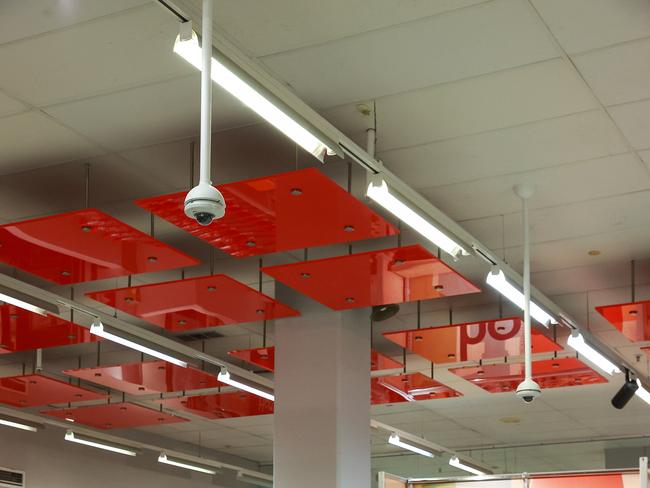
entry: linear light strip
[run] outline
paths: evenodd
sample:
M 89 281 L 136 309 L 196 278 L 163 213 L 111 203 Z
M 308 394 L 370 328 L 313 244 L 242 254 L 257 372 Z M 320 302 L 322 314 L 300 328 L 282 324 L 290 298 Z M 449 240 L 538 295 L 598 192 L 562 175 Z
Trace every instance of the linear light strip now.
M 568 339 L 567 344 L 575 350 L 581 355 L 599 368 L 608 375 L 612 375 L 615 373 L 620 373 L 622 370 L 603 355 L 586 342 L 583 336 L 575 330 Z
M 137 451 L 129 447 L 118 444 L 108 442 L 87 436 L 81 435 L 70 430 L 68 430 L 65 435 L 65 440 L 68 441 L 117 453 L 130 456 L 136 456 Z
M 497 268 L 490 271 L 486 278 L 486 282 L 523 311 L 524 308 L 524 294 L 509 282 L 507 280 L 502 270 Z M 530 315 L 538 322 L 547 327 L 552 324 L 557 324 L 557 321 L 534 302 L 531 299 L 530 306 Z
M 650 393 L 643 385 L 641 381 L 637 378 L 636 381 L 639 388 L 636 390 L 635 395 L 639 397 L 640 399 L 649 404 L 650 404 Z
M 4 415 L 0 415 L 0 425 L 4 426 L 18 429 L 33 432 L 37 432 L 42 426 L 38 424 L 20 419 Z
M 218 60 L 213 57 L 211 61 L 212 67 L 211 74 L 212 80 L 223 88 L 307 151 L 322 161 L 325 154 L 334 154 L 334 150 L 321 141 L 313 134 L 258 91 L 234 73 Z M 201 49 L 196 34 L 192 31 L 185 40 L 183 35 L 178 36 L 174 45 L 174 52 L 198 69 L 202 70 Z
M 388 442 L 393 445 L 401 448 L 421 455 L 426 457 L 433 458 L 434 454 L 431 452 L 413 445 L 409 443 L 403 442 L 400 438 L 396 433 L 392 433 L 389 438 Z
M 222 369 L 218 376 L 218 381 L 229 385 L 239 389 L 253 394 L 269 400 L 274 401 L 275 400 L 274 395 L 270 393 L 233 379 L 227 369 Z
M 452 466 L 470 473 L 477 475 L 486 475 L 487 473 L 467 464 L 463 463 L 457 456 L 450 457 L 449 464 Z
M 43 316 L 47 316 L 47 311 L 42 308 L 29 303 L 12 296 L 0 292 L 0 301 L 23 309 Z
M 207 474 L 214 475 L 219 471 L 215 468 L 209 467 L 205 465 L 201 465 L 177 458 L 169 456 L 165 452 L 159 454 L 158 462 L 165 464 L 174 466 L 190 470 Z
M 379 175 L 375 175 L 368 184 L 366 195 L 403 222 L 412 228 L 455 259 L 461 255 L 468 255 L 468 253 L 463 247 L 448 236 L 411 208 L 399 198 L 391 193 L 385 180 Z
M 182 367 L 188 367 L 186 362 L 155 349 L 153 349 L 144 345 L 114 333 L 107 330 L 102 322 L 98 320 L 93 323 L 90 329 L 91 334 L 93 334 L 111 341 L 160 359 Z

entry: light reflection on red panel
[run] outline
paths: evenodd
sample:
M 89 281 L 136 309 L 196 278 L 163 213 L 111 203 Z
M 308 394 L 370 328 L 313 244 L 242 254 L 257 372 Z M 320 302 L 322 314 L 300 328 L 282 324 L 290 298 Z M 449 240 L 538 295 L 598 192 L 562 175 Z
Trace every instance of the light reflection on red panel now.
M 440 383 L 421 373 L 413 373 L 388 376 L 378 378 L 378 384 L 401 396 L 408 401 L 415 401 L 446 398 L 462 396 L 460 393 L 447 386 Z
M 646 341 L 650 340 L 650 300 L 630 303 L 613 305 L 596 307 L 596 310 L 606 319 L 629 339 L 634 342 Z
M 127 402 L 125 403 L 114 403 L 63 409 L 42 411 L 43 414 L 62 419 L 73 419 L 75 424 L 80 424 L 104 430 L 150 426 L 184 422 L 189 420 L 176 416 Z
M 275 350 L 274 346 L 258 348 L 251 349 L 231 351 L 227 354 L 270 371 L 274 371 Z M 379 351 L 371 350 L 371 371 L 378 371 L 382 370 L 402 368 L 402 364 L 385 355 L 378 352 Z
M 90 334 L 89 329 L 82 327 L 60 318 L 50 315 L 44 316 L 10 305 L 0 305 L 0 352 L 12 352 L 77 344 L 96 341 L 97 337 Z
M 22 408 L 46 405 L 94 400 L 106 398 L 105 394 L 95 392 L 64 382 L 38 374 L 0 378 L 0 403 Z
M 300 315 L 297 311 L 225 275 L 212 275 L 202 277 L 89 293 L 88 296 L 106 305 L 118 309 L 169 330 L 178 331 L 295 316 Z
M 210 374 L 192 367 L 185 368 L 163 361 L 151 361 L 149 362 L 68 370 L 64 371 L 65 374 L 120 391 L 135 395 L 141 395 L 163 393 L 197 389 L 214 388 L 224 385 L 217 381 L 216 377 Z
M 520 356 L 524 354 L 523 321 L 518 317 L 500 319 L 449 325 L 445 326 L 389 332 L 383 334 L 386 338 L 432 362 L 439 364 L 514 356 Z M 533 353 L 538 353 L 556 351 L 563 348 L 533 328 L 532 343 Z
M 272 414 L 274 410 L 273 402 L 252 394 L 244 392 L 229 392 L 217 394 L 200 396 L 169 398 L 158 401 L 164 406 L 170 409 L 184 411 L 212 419 L 230 418 Z
M 532 362 L 533 379 L 539 384 L 542 389 L 603 383 L 608 381 L 575 357 L 537 361 Z M 477 367 L 469 367 L 450 369 L 451 372 L 469 381 L 491 393 L 508 392 L 515 391 L 520 382 L 524 380 L 524 365 L 521 363 L 511 364 L 485 365 Z
M 379 383 L 379 378 L 371 378 L 371 405 L 375 405 L 399 403 L 408 401 L 404 395 L 396 393 Z
M 389 249 L 263 268 L 264 272 L 285 284 L 331 308 L 337 310 L 430 299 L 479 292 L 478 288 L 422 247 L 418 245 Z
M 183 209 L 186 192 L 139 200 L 136 204 L 231 255 L 238 257 L 250 256 L 302 248 L 367 239 L 396 234 L 397 229 L 314 167 L 301 170 L 218 186 L 227 204 L 226 216 L 205 227 L 186 217 Z
M 59 284 L 72 284 L 81 282 L 196 265 L 198 261 L 96 209 L 88 209 L 4 225 L 0 226 L 0 260 L 23 270 Z

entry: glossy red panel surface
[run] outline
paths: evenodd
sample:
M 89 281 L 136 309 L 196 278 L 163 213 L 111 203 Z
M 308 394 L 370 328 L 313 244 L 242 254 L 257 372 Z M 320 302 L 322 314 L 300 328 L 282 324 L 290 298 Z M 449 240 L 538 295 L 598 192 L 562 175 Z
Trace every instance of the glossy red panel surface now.
M 226 200 L 227 210 L 225 217 L 214 222 L 208 227 L 204 227 L 185 216 L 183 206 L 186 192 L 178 193 L 140 200 L 136 204 L 231 255 L 239 257 L 250 256 L 302 248 L 381 237 L 396 234 L 397 229 L 314 167 L 296 171 L 222 185 L 218 187 Z
M 594 474 L 592 475 L 582 475 L 558 477 L 552 477 L 535 479 L 531 479 L 529 484 L 530 488 L 625 488 L 626 484 L 622 474 Z
M 73 419 L 75 424 L 80 424 L 104 430 L 140 427 L 185 422 L 189 420 L 176 416 L 127 402 L 125 403 L 115 403 L 44 411 L 40 413 L 61 419 Z
M 59 284 L 71 284 L 81 282 L 196 265 L 199 261 L 96 209 L 86 209 L 78 211 L 4 225 L 0 226 L 0 260 L 23 270 Z
M 265 273 L 300 292 L 333 309 L 338 310 L 430 299 L 479 292 L 478 288 L 422 247 L 417 245 L 389 249 L 263 268 Z
M 97 337 L 90 334 L 89 329 L 82 327 L 60 318 L 51 315 L 43 316 L 7 304 L 0 306 L 0 352 L 12 352 L 76 344 L 96 341 Z
M 169 330 L 178 331 L 294 316 L 300 315 L 297 311 L 225 275 L 212 275 L 208 276 L 91 293 L 86 295 L 110 307 L 118 309 Z
M 203 396 L 181 397 L 165 399 L 158 401 L 164 406 L 170 409 L 184 411 L 205 417 L 211 419 L 215 419 L 261 415 L 272 414 L 274 406 L 273 402 L 252 394 L 245 392 L 227 392 L 223 393 Z
M 387 376 L 377 378 L 379 385 L 402 397 L 408 401 L 416 401 L 455 397 L 463 395 L 447 386 L 440 383 L 421 373 L 412 373 Z
M 596 307 L 596 310 L 606 319 L 629 339 L 634 342 L 646 341 L 650 340 L 650 301 L 636 302 Z
M 408 401 L 403 394 L 399 394 L 386 387 L 379 383 L 379 378 L 371 378 L 371 405 L 378 405 L 385 404 L 400 403 Z
M 495 358 L 517 356 L 524 355 L 523 320 L 518 317 L 507 318 L 436 327 L 389 332 L 383 334 L 386 338 L 434 363 L 439 364 Z M 533 328 L 532 343 L 533 353 L 538 353 L 556 351 L 563 348 Z
M 532 363 L 533 377 L 542 389 L 603 383 L 608 381 L 575 357 L 537 361 Z M 486 365 L 478 367 L 469 367 L 450 369 L 451 372 L 469 381 L 491 393 L 508 392 L 515 391 L 518 385 L 524 378 L 524 363 L 510 364 Z
M 141 395 L 174 392 L 223 386 L 213 375 L 192 367 L 185 368 L 163 361 L 150 361 L 121 365 L 67 370 L 63 371 L 67 375 L 127 393 L 135 395 Z
M 38 374 L 0 378 L 0 403 L 22 408 L 55 404 L 95 400 L 106 398 L 105 394 L 95 392 L 61 381 Z
M 260 367 L 269 371 L 274 371 L 275 349 L 272 345 L 268 347 L 229 351 L 229 355 Z M 371 370 L 374 371 L 401 368 L 403 365 L 389 357 L 373 350 L 371 352 Z

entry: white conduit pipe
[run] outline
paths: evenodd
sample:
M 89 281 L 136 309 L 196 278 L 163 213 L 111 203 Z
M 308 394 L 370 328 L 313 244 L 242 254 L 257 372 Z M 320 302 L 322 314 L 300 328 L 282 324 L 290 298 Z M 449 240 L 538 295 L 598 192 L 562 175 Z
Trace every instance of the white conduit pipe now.
M 203 68 L 201 74 L 201 116 L 200 139 L 200 183 L 212 184 L 211 179 L 211 132 L 212 110 L 212 87 L 211 70 L 213 27 L 213 0 L 203 0 L 202 25 L 202 62 Z

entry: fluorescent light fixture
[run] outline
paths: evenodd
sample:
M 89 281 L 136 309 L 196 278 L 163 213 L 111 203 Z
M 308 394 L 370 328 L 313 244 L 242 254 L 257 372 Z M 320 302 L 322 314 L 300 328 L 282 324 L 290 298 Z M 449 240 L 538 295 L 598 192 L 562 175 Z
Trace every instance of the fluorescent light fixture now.
M 514 304 L 521 309 L 524 310 L 524 294 L 509 282 L 501 269 L 495 268 L 489 272 L 486 278 L 486 282 Z M 551 324 L 557 324 L 557 321 L 534 302 L 531 299 L 530 306 L 530 314 L 538 322 L 547 327 Z
M 23 309 L 44 316 L 49 312 L 57 315 L 60 311 L 58 306 L 7 287 L 0 285 L 0 301 Z
M 646 403 L 650 404 L 650 392 L 647 391 L 639 379 L 636 379 L 639 388 L 636 390 L 635 394 Z
M 141 344 L 109 330 L 100 320 L 96 320 L 92 325 L 90 329 L 91 334 L 93 334 L 111 341 L 160 359 L 182 367 L 187 367 L 187 363 L 181 360 L 162 352 L 143 345 Z
M 218 376 L 218 381 L 229 385 L 239 389 L 253 394 L 269 400 L 274 402 L 274 395 L 270 393 L 233 379 L 227 369 L 222 368 Z
M 236 477 L 238 481 L 240 481 L 254 485 L 262 487 L 271 488 L 273 487 L 273 481 L 269 479 L 260 477 L 247 473 L 241 471 L 238 472 Z
M 68 430 L 65 435 L 65 440 L 68 441 L 93 447 L 113 452 L 130 456 L 136 456 L 138 450 L 126 446 L 105 441 L 76 433 L 70 430 Z
M 170 456 L 163 452 L 159 455 L 158 462 L 190 470 L 207 474 L 214 475 L 218 473 L 218 469 L 204 465 L 193 463 L 192 462 Z
M 581 355 L 595 365 L 604 372 L 609 375 L 616 373 L 620 373 L 622 371 L 617 366 L 586 342 L 580 332 L 574 331 L 568 339 L 567 344 L 575 350 Z
M 213 57 L 211 62 L 212 66 L 211 71 L 212 80 L 223 88 L 307 151 L 322 161 L 325 154 L 335 154 L 334 150 L 319 139 L 302 125 L 282 110 L 275 104 L 218 60 Z M 183 32 L 178 36 L 174 45 L 174 52 L 182 57 L 197 69 L 202 70 L 201 48 L 196 34 L 191 30 L 191 35 Z
M 449 237 L 414 210 L 407 205 L 399 198 L 391 193 L 386 182 L 380 175 L 375 175 L 368 184 L 366 195 L 385 209 L 412 228 L 455 259 L 460 255 L 468 255 L 468 252 L 459 244 Z
M 449 464 L 452 466 L 470 473 L 477 475 L 484 475 L 488 474 L 488 473 L 461 461 L 457 456 L 450 457 Z
M 431 452 L 408 443 L 404 442 L 400 438 L 396 433 L 392 433 L 389 438 L 388 443 L 401 448 L 421 455 L 426 457 L 433 458 L 434 454 Z
M 0 415 L 0 425 L 27 431 L 35 432 L 42 428 L 43 425 L 21 419 L 8 416 L 4 415 Z

